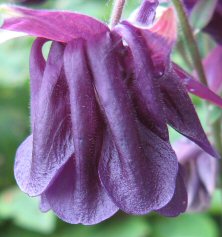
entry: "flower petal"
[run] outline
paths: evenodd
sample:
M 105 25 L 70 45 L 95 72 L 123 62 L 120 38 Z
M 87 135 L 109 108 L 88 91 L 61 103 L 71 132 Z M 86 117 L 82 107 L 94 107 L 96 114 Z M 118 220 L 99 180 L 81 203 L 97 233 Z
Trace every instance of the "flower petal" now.
M 212 195 L 216 187 L 217 175 L 218 167 L 218 161 L 214 159 L 210 156 L 207 154 L 202 153 L 197 159 L 197 171 L 202 182 L 209 195 Z
M 196 211 L 198 212 L 205 209 L 209 206 L 210 198 L 210 196 L 208 192 L 201 181 L 198 173 L 196 161 L 192 159 L 184 168 L 185 182 L 186 184 L 188 196 L 188 210 L 191 211 Z
M 186 211 L 188 202 L 188 200 L 186 188 L 181 174 L 181 170 L 179 168 L 179 171 L 176 183 L 176 187 L 174 195 L 171 201 L 164 207 L 156 211 L 160 214 L 169 217 L 173 217 L 177 216 Z
M 187 91 L 195 95 L 212 103 L 216 105 L 221 108 L 222 108 L 222 98 L 216 94 L 208 88 L 196 80 L 192 78 L 192 76 L 184 71 L 184 70 L 175 64 L 173 64 L 173 68 L 178 77 L 178 79 L 180 79 L 185 87 L 186 87 Z
M 163 142 L 159 137 L 150 132 L 145 134 L 142 131 L 145 127 L 138 129 L 138 124 L 136 121 L 135 112 L 124 81 L 121 75 L 119 66 L 117 60 L 117 53 L 113 46 L 117 43 L 112 41 L 110 34 L 104 34 L 88 41 L 87 51 L 99 103 L 107 124 L 107 131 L 105 138 L 99 170 L 101 180 L 106 189 L 118 207 L 128 213 L 143 214 L 166 205 L 172 197 L 174 192 L 177 172 L 177 162 L 175 154 L 170 147 L 168 143 Z M 146 144 L 149 140 L 152 144 Z
M 75 154 L 69 161 L 61 171 L 59 175 L 45 193 L 51 208 L 60 218 L 67 222 L 74 224 L 80 223 L 88 225 L 100 222 L 111 216 L 119 209 L 111 200 L 100 181 L 97 168 L 101 152 L 103 133 L 103 122 L 98 107 L 92 82 L 88 68 L 84 50 L 84 44 L 82 40 L 75 40 L 67 45 L 64 56 L 64 61 L 65 71 L 70 91 L 70 100 L 74 138 Z
M 191 100 L 188 95 L 185 88 L 180 80 L 176 74 L 172 72 L 167 75 L 160 82 L 161 89 L 165 105 L 164 104 L 165 113 L 169 125 L 201 147 L 204 150 L 211 155 L 215 157 L 219 157 L 218 153 L 212 148 L 202 127 L 194 107 Z
M 170 55 L 177 38 L 177 20 L 176 15 L 173 9 L 172 8 L 168 8 L 163 14 L 157 22 L 149 29 L 141 29 L 140 31 L 146 42 L 146 44 L 152 56 L 156 77 L 160 77 L 162 76 L 170 70 Z
M 222 91 L 222 70 L 221 66 L 222 58 L 222 46 L 217 46 L 217 47 L 213 49 L 205 59 L 203 62 L 204 67 L 208 83 L 210 89 L 216 93 L 220 94 Z
M 133 23 L 135 25 L 147 27 L 152 24 L 153 24 L 156 14 L 156 9 L 159 3 L 158 4 L 158 0 L 151 1 L 149 0 L 143 0 L 141 4 L 138 9 L 135 10 L 130 16 L 128 20 L 129 21 Z
M 51 208 L 49 203 L 46 197 L 45 193 L 43 193 L 42 195 L 41 193 L 41 198 L 39 207 L 41 211 L 45 213 L 46 212 L 48 212 Z
M 39 94 L 39 99 L 35 114 L 36 114 L 33 132 L 33 147 L 31 165 L 27 179 L 25 181 L 19 176 L 20 172 L 27 172 L 22 164 L 21 160 L 27 158 L 18 156 L 17 159 L 15 173 L 16 179 L 21 189 L 31 196 L 40 195 L 47 187 L 58 171 L 66 162 L 74 152 L 72 131 L 71 130 L 70 112 L 69 105 L 69 95 L 67 85 L 62 71 L 64 46 L 59 43 L 54 42 L 50 51 L 42 81 L 41 88 Z
M 42 53 L 42 48 L 46 40 L 41 38 L 37 38 L 34 42 L 31 50 L 30 59 L 30 77 L 31 83 L 30 81 L 31 87 L 31 116 L 32 130 L 34 126 L 35 110 L 36 110 L 39 98 L 39 93 L 41 86 L 46 63 Z
M 194 143 L 186 138 L 182 138 L 184 139 L 178 140 L 172 146 L 177 156 L 179 163 L 183 165 L 191 160 L 195 160 L 197 156 L 201 154 L 203 151 Z
M 65 11 L 56 11 L 38 10 L 34 10 L 22 7 L 18 7 L 9 5 L 0 5 L 0 11 L 4 11 L 4 12 L 7 17 L 1 27 L 1 29 L 9 30 L 13 31 L 26 33 L 33 36 L 47 38 L 55 41 L 66 42 L 70 41 L 75 38 L 82 38 L 87 39 L 89 36 L 108 31 L 108 27 L 101 22 L 91 17 L 82 14 Z
M 153 66 L 149 52 L 146 46 L 146 43 L 143 38 L 135 27 L 129 24 L 125 23 L 125 25 L 120 25 L 115 29 L 123 38 L 127 43 L 130 49 L 133 59 L 133 63 L 134 69 L 135 79 L 132 83 L 130 90 L 133 91 L 133 95 L 135 102 L 138 114 L 144 124 L 149 127 L 152 131 L 165 140 L 168 140 L 168 130 L 166 124 L 165 117 L 161 116 L 162 112 L 161 101 L 161 97 L 159 87 L 156 80 L 154 80 Z
M 114 143 L 111 139 L 111 134 L 107 133 L 104 144 L 99 170 L 101 179 L 108 192 L 120 209 L 127 213 L 139 215 L 146 214 L 151 211 L 161 208 L 167 204 L 171 200 L 175 190 L 175 182 L 177 174 L 177 160 L 175 154 L 169 144 L 170 143 L 165 142 L 142 125 L 139 125 L 140 127 L 141 148 L 145 154 L 145 158 L 135 156 L 130 160 L 123 156 L 121 156 Z
M 76 161 L 77 161 L 73 156 L 65 165 L 45 193 L 47 200 L 49 203 L 51 208 L 56 214 L 61 219 L 67 222 L 72 224 L 76 224 L 80 223 L 86 225 L 91 225 L 96 224 L 106 219 L 115 214 L 118 210 L 115 204 L 111 201 L 106 192 L 104 188 L 97 182 L 93 179 L 89 180 L 91 178 L 95 177 L 95 173 L 92 167 L 87 167 L 87 163 L 85 163 L 85 169 L 81 172 L 84 177 L 78 177 L 78 169 Z

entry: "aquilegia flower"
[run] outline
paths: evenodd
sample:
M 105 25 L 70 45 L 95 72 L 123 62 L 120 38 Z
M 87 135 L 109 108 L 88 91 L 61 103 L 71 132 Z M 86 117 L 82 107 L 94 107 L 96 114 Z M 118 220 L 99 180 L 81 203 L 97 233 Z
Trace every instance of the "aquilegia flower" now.
M 177 141 L 173 146 L 178 158 L 179 162 L 183 168 L 183 175 L 185 182 L 187 190 L 188 196 L 188 211 L 200 211 L 205 209 L 209 206 L 211 198 L 216 186 L 217 176 L 218 167 L 217 160 L 203 151 L 197 146 L 193 143 L 185 139 Z
M 63 11 L 40 11 L 17 7 L 7 7 L 12 17 L 5 20 L 2 29 L 25 33 L 37 37 L 32 47 L 30 59 L 31 95 L 31 113 L 32 133 L 21 145 L 16 152 L 15 171 L 16 180 L 21 190 L 32 196 L 41 196 L 42 200 L 41 206 L 43 211 L 51 209 L 63 220 L 70 223 L 95 224 L 108 218 L 119 210 L 132 214 L 140 215 L 155 211 L 167 216 L 175 216 L 185 211 L 187 202 L 186 190 L 176 156 L 169 142 L 167 123 L 198 145 L 212 156 L 218 156 L 210 144 L 202 128 L 194 108 L 184 85 L 194 87 L 209 93 L 202 96 L 222 106 L 221 98 L 197 82 L 192 84 L 193 80 L 176 65 L 171 63 L 170 56 L 171 50 L 176 39 L 176 19 L 172 9 L 167 10 L 157 22 L 153 23 L 157 3 L 145 0 L 142 4 L 133 22 L 124 21 L 111 30 L 103 23 L 86 15 Z M 42 56 L 42 46 L 48 39 L 53 41 L 47 60 Z

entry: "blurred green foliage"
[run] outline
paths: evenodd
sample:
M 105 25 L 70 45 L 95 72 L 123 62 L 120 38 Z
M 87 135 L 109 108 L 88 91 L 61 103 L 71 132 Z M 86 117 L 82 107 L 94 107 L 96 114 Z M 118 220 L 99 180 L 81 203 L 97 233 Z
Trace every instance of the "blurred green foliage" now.
M 221 197 L 219 192 L 215 194 L 213 201 L 212 207 L 207 213 L 201 214 L 189 214 L 183 215 L 177 218 L 164 218 L 154 214 L 141 217 L 134 217 L 119 213 L 114 217 L 100 224 L 93 226 L 69 225 L 57 219 L 54 214 L 50 212 L 46 214 L 41 213 L 38 208 L 39 202 L 37 198 L 31 198 L 22 193 L 17 187 L 13 175 L 13 166 L 15 153 L 18 146 L 30 132 L 29 113 L 29 52 L 33 38 L 20 38 L 0 45 L 0 237 L 37 237 L 41 236 L 60 237 L 124 237 L 218 237 L 222 235 L 219 221 L 221 213 Z M 111 10 L 112 0 L 49 0 L 41 6 L 35 6 L 36 8 L 65 9 L 82 12 L 108 22 L 109 17 Z M 125 12 L 125 18 L 129 15 L 131 11 L 139 5 L 140 0 L 129 0 Z M 179 50 L 174 53 L 173 58 L 181 65 L 186 66 L 185 62 L 180 58 Z M 201 106 L 198 110 L 202 121 L 205 121 L 206 113 Z M 174 141 L 180 137 L 177 133 L 171 130 L 171 140 Z M 221 111 L 215 109 L 214 118 L 220 115 Z M 199 99 L 194 98 L 195 105 L 200 105 Z M 7 2 L 0 0 L 0 4 Z M 202 46 L 204 52 L 204 42 Z M 204 123 L 205 128 L 208 125 Z

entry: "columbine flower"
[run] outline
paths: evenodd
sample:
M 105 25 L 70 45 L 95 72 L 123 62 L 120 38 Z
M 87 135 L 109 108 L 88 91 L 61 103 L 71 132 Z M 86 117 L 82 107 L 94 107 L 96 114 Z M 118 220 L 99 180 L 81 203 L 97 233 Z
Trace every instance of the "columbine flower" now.
M 42 197 L 42 210 L 52 209 L 60 218 L 70 223 L 95 224 L 111 216 L 119 210 L 132 214 L 145 214 L 153 210 L 168 216 L 175 216 L 186 210 L 186 191 L 175 153 L 169 143 L 167 123 L 196 143 L 212 156 L 218 156 L 208 141 L 183 83 L 187 75 L 170 61 L 170 53 L 176 38 L 176 28 L 174 12 L 171 8 L 153 25 L 155 7 L 144 0 L 134 22 L 124 21 L 111 30 L 104 23 L 85 15 L 63 11 L 40 11 L 17 7 L 8 7 L 12 17 L 5 20 L 2 29 L 25 33 L 39 38 L 33 44 L 30 59 L 31 94 L 31 111 L 32 133 L 21 145 L 16 153 L 15 176 L 19 187 L 29 195 Z M 48 39 L 53 41 L 47 61 L 42 57 L 42 46 Z M 211 93 L 207 98 L 222 106 L 221 99 L 197 82 L 194 86 Z M 192 77 L 188 79 L 187 88 L 193 82 Z
M 183 174 L 187 189 L 188 195 L 188 211 L 200 211 L 205 209 L 209 206 L 212 195 L 215 189 L 216 184 L 217 172 L 218 165 L 216 160 L 211 156 L 206 153 L 199 148 L 193 143 L 189 141 L 184 139 L 176 142 L 173 146 L 178 158 L 179 162 L 183 168 Z

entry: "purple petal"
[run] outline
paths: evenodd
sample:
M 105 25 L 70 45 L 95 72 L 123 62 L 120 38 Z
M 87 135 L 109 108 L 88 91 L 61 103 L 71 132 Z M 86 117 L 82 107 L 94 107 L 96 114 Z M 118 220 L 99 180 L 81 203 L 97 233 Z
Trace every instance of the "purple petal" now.
M 177 216 L 186 211 L 187 207 L 187 204 L 188 200 L 186 188 L 181 174 L 181 170 L 179 170 L 179 171 L 176 183 L 176 187 L 174 195 L 171 201 L 164 207 L 156 211 L 160 214 L 169 217 L 173 217 Z
M 152 24 L 153 24 L 156 14 L 156 9 L 158 5 L 158 0 L 151 1 L 149 0 L 143 0 L 141 4 L 137 10 L 133 12 L 128 20 L 129 21 L 133 23 L 134 25 L 137 24 L 140 26 L 146 26 L 146 27 Z
M 15 164 L 14 168 L 15 178 L 17 183 L 21 190 L 26 190 L 27 188 L 27 183 L 29 182 L 30 176 L 30 172 L 32 168 L 32 162 L 33 142 L 33 135 L 28 136 L 18 148 L 16 152 L 15 160 Z
M 165 73 L 169 71 L 170 63 L 170 55 L 177 38 L 177 20 L 176 15 L 173 8 L 168 8 L 162 15 L 158 21 L 148 30 L 149 29 L 142 29 L 140 30 L 146 42 L 146 44 L 152 56 L 156 77 L 160 77 L 164 75 Z
M 38 104 L 35 109 L 35 120 L 33 132 L 33 145 L 31 165 L 30 169 L 27 171 L 23 171 L 28 169 L 23 165 L 23 159 L 30 159 L 30 157 L 24 157 L 20 155 L 16 156 L 15 173 L 16 179 L 21 189 L 31 196 L 40 195 L 47 187 L 60 168 L 70 157 L 74 151 L 70 117 L 69 100 L 69 95 L 67 85 L 62 71 L 64 46 L 59 43 L 53 43 L 46 66 L 39 95 L 39 99 Z M 19 174 L 23 172 L 28 172 L 26 179 Z
M 172 146 L 177 156 L 179 163 L 182 164 L 182 165 L 191 160 L 195 160 L 197 156 L 201 154 L 202 152 L 202 151 L 196 144 L 185 138 L 180 140 L 179 140 L 174 143 L 173 146 Z
M 222 58 L 222 46 L 217 46 L 217 47 L 213 49 L 203 62 L 204 67 L 208 83 L 210 89 L 216 93 L 220 94 L 220 93 L 222 90 L 222 70 L 221 66 Z
M 45 60 L 42 53 L 42 48 L 46 40 L 41 38 L 37 38 L 34 42 L 31 50 L 30 59 L 30 75 L 31 83 L 30 81 L 31 87 L 31 116 L 32 130 L 34 126 L 35 110 L 37 106 L 39 97 L 39 93 L 41 86 L 43 75 L 45 67 Z
M 211 195 L 212 195 L 216 187 L 217 175 L 218 167 L 218 161 L 216 160 L 212 157 L 207 154 L 203 153 L 197 158 L 197 168 L 200 179 L 210 196 Z
M 107 133 L 104 144 L 99 170 L 101 179 L 105 187 L 117 205 L 126 213 L 139 215 L 148 213 L 150 211 L 158 209 L 166 205 L 171 199 L 174 193 L 175 187 L 175 181 L 177 173 L 177 163 L 175 154 L 168 143 L 164 141 L 144 127 L 140 125 L 141 148 L 145 155 L 145 159 L 134 155 L 133 160 L 129 160 L 119 154 L 119 152 L 111 139 L 111 135 Z
M 168 140 L 168 131 L 165 120 L 164 116 L 159 116 L 162 114 L 161 101 L 161 97 L 159 87 L 156 80 L 154 80 L 154 70 L 149 50 L 146 45 L 145 41 L 136 28 L 129 24 L 124 23 L 128 25 L 120 25 L 116 27 L 116 31 L 120 34 L 127 43 L 131 51 L 133 59 L 133 63 L 134 69 L 135 79 L 132 83 L 131 90 L 133 91 L 133 95 L 135 102 L 138 114 L 144 124 L 149 127 L 152 131 L 165 140 Z
M 48 212 L 51 208 L 51 207 L 47 199 L 45 194 L 43 194 L 45 193 L 41 194 L 41 198 L 39 207 L 41 211 L 45 213 L 46 212 Z
M 77 160 L 73 156 L 65 165 L 62 169 L 59 174 L 51 185 L 45 193 L 50 206 L 59 218 L 69 223 L 74 224 L 80 223 L 88 225 L 96 224 L 106 219 L 115 214 L 118 209 L 115 204 L 111 202 L 104 189 L 99 184 L 96 180 L 89 180 L 89 178 L 95 178 L 95 170 L 91 167 L 87 167 L 87 163 L 85 163 L 85 167 L 81 173 L 84 177 L 79 178 L 79 171 L 77 165 Z M 90 185 L 90 183 L 93 184 L 92 182 L 97 182 L 97 185 Z
M 210 196 L 200 179 L 199 176 L 197 168 L 197 165 L 195 160 L 192 160 L 184 166 L 184 170 L 185 182 L 187 188 L 188 196 L 188 210 L 191 211 L 200 211 L 207 208 L 209 204 L 210 200 Z
M 36 37 L 41 37 L 53 40 L 55 41 L 66 42 L 70 41 L 75 38 L 82 38 L 87 39 L 89 36 L 104 32 L 109 30 L 107 26 L 103 23 L 91 17 L 81 14 L 72 12 L 64 11 L 33 10 L 28 8 L 11 6 L 3 5 L 1 8 L 8 12 L 10 17 L 6 18 L 1 28 L 2 29 L 19 32 L 23 32 Z
M 167 204 L 173 196 L 178 166 L 175 154 L 170 147 L 168 143 L 163 142 L 159 137 L 148 131 L 145 135 L 142 130 L 146 128 L 140 128 L 140 132 L 136 121 L 134 109 L 124 81 L 121 75 L 119 66 L 117 63 L 117 54 L 113 46 L 117 42 L 113 42 L 109 34 L 104 34 L 88 41 L 87 50 L 92 73 L 99 103 L 104 114 L 107 125 L 107 132 L 105 138 L 99 170 L 101 181 L 117 206 L 124 211 L 128 213 L 143 214 L 155 209 L 161 208 Z
M 212 103 L 216 105 L 221 108 L 222 108 L 222 98 L 217 95 L 212 91 L 208 88 L 199 82 L 194 79 L 193 79 L 191 75 L 185 72 L 185 71 L 175 64 L 173 64 L 173 68 L 178 77 L 186 88 L 188 92 L 189 92 L 195 95 Z
M 215 157 L 219 157 L 219 156 L 210 144 L 200 122 L 194 107 L 186 91 L 186 90 L 181 81 L 176 74 L 172 72 L 167 76 L 160 81 L 161 90 L 163 95 L 165 106 L 164 104 L 165 113 L 168 122 L 170 126 L 171 126 L 179 132 L 194 142 L 198 145 L 204 150 L 211 155 Z
M 90 74 L 85 57 L 83 40 L 76 40 L 67 45 L 64 56 L 64 61 L 65 71 L 70 91 L 70 100 L 73 132 L 74 134 L 75 157 L 72 157 L 62 170 L 51 186 L 47 190 L 45 194 L 52 210 L 62 219 L 67 222 L 75 224 L 80 223 L 89 225 L 98 223 L 112 216 L 118 209 L 112 201 L 101 184 L 97 169 L 101 151 L 103 135 L 103 124 L 97 104 Z

